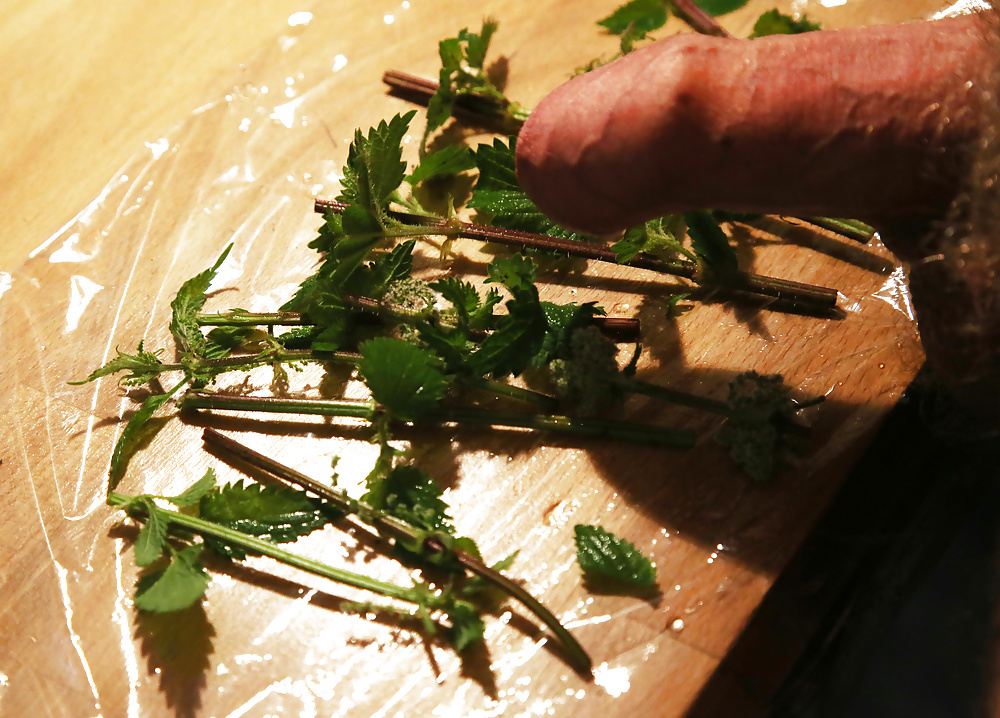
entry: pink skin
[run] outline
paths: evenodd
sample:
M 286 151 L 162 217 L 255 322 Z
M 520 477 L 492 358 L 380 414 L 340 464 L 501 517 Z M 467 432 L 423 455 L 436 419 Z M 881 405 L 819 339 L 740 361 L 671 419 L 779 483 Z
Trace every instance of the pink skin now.
M 524 189 L 544 212 L 563 226 L 592 233 L 610 233 L 668 213 L 710 208 L 740 211 L 875 218 L 933 214 L 945 209 L 965 168 L 961 148 L 976 138 L 980 84 L 989 66 L 983 40 L 985 23 L 978 15 L 952 19 L 742 40 L 688 34 L 674 35 L 555 89 L 532 113 L 517 139 L 517 172 Z

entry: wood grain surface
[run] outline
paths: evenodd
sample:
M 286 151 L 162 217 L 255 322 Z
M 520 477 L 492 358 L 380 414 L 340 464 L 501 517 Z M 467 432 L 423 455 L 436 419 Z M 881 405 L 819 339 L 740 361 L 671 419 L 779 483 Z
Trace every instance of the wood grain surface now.
M 0 549 L 0 711 L 5 715 L 333 715 L 337 716 L 684 715 L 837 488 L 872 431 L 917 371 L 922 359 L 902 277 L 884 250 L 851 248 L 823 234 L 774 222 L 734 229 L 743 259 L 754 271 L 838 288 L 841 316 L 816 318 L 715 299 L 669 321 L 665 307 L 680 284 L 639 270 L 594 266 L 543 278 L 543 299 L 599 302 L 613 316 L 640 316 L 647 350 L 640 376 L 721 398 L 732 375 L 744 369 L 783 373 L 800 397 L 828 397 L 807 415 L 814 436 L 803 460 L 771 485 L 755 486 L 737 473 L 710 437 L 717 423 L 648 402 L 629 403 L 626 416 L 698 429 L 699 447 L 685 452 L 503 432 L 447 429 L 413 432 L 403 440 L 445 486 L 459 532 L 477 538 L 488 563 L 520 550 L 511 573 L 562 618 L 595 659 L 594 677 L 575 675 L 543 632 L 517 608 L 487 620 L 487 652 L 463 658 L 383 618 L 352 615 L 340 605 L 365 596 L 261 560 L 208 566 L 214 576 L 205 603 L 177 618 L 135 613 L 129 598 L 137 572 L 127 548 L 136 533 L 102 503 L 111 449 L 134 402 L 111 381 L 71 387 L 120 347 L 168 348 L 169 301 L 182 281 L 209 266 L 227 243 L 234 242 L 209 308 L 274 309 L 313 267 L 314 197 L 334 197 L 352 133 L 408 108 L 385 94 L 379 77 L 389 67 L 435 77 L 437 41 L 490 15 L 502 21 L 495 51 L 510 58 L 509 94 L 530 107 L 587 60 L 616 48 L 592 23 L 614 6 L 595 2 L 401 2 L 133 3 L 10 2 L 1 28 L 0 207 L 9 224 L 0 248 L 0 331 L 4 347 L 0 392 L 0 499 L 6 507 Z M 342 487 L 358 492 L 377 451 L 362 428 L 320 421 L 197 416 L 170 419 L 131 463 L 122 490 L 166 494 L 188 485 L 211 465 L 225 481 L 243 476 L 200 445 L 201 426 L 209 424 L 323 481 L 336 455 Z M 656 562 L 661 594 L 652 600 L 588 592 L 573 559 L 574 523 L 598 523 L 634 541 Z M 365 536 L 328 529 L 295 544 L 303 553 L 395 580 L 407 580 L 396 564 L 376 557 Z M 939 2 L 856 0 L 835 7 L 797 3 L 826 27 L 920 19 L 942 8 Z M 459 273 L 481 282 L 486 254 L 470 243 L 446 266 L 427 255 L 427 274 Z M 735 35 L 745 35 L 768 2 L 754 2 L 723 20 Z M 323 377 L 307 371 L 294 388 L 313 393 Z M 258 371 L 242 389 L 265 390 L 271 375 Z

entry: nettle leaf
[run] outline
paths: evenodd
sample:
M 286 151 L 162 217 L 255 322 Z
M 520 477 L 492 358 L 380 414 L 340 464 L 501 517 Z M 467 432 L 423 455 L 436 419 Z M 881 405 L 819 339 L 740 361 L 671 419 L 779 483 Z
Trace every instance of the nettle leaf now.
M 651 220 L 640 226 L 632 228 L 626 231 L 622 239 L 610 246 L 616 253 L 616 262 L 625 263 L 631 260 L 640 253 L 648 253 L 658 257 L 671 258 L 681 255 L 694 261 L 697 257 L 686 249 L 669 228 L 672 216 Z
M 593 324 L 595 316 L 605 316 L 605 310 L 592 301 L 581 305 L 570 303 L 560 305 L 549 302 L 540 302 L 548 325 L 542 347 L 533 360 L 533 365 L 542 366 L 554 358 L 567 355 L 571 337 L 576 329 Z
M 201 356 L 206 359 L 218 359 L 229 355 L 232 351 L 240 346 L 255 331 L 255 327 L 227 326 L 218 326 L 208 332 Z
M 470 372 L 478 376 L 489 376 L 500 377 L 510 374 L 517 376 L 531 364 L 533 358 L 540 350 L 543 344 L 548 326 L 543 309 L 538 302 L 522 301 L 515 299 L 507 303 L 508 313 L 499 317 L 496 321 L 496 329 L 483 340 L 478 350 L 469 357 L 468 365 Z
M 247 484 L 241 481 L 214 490 L 202 497 L 199 503 L 199 511 L 201 518 L 254 536 L 279 543 L 290 542 L 326 525 L 331 518 L 319 501 L 311 498 L 303 491 L 272 486 L 264 487 L 254 483 Z M 218 553 L 238 559 L 244 559 L 247 553 L 241 548 L 227 545 L 215 540 L 206 539 L 206 544 Z
M 426 155 L 419 164 L 404 180 L 414 186 L 421 182 L 433 179 L 453 176 L 474 169 L 476 165 L 474 156 L 471 149 L 461 144 L 448 146 Z
M 383 479 L 370 485 L 362 500 L 374 507 L 415 527 L 431 531 L 455 532 L 447 513 L 448 505 L 441 497 L 443 492 L 430 474 L 413 465 L 405 464 L 392 468 Z
M 361 358 L 358 365 L 358 371 L 365 381 L 375 401 L 382 405 L 393 417 L 405 421 L 415 420 L 438 403 L 443 397 L 448 385 L 448 378 L 444 375 L 440 360 L 429 350 L 398 339 L 387 337 L 378 337 L 362 343 L 359 347 Z
M 482 641 L 485 633 L 485 625 L 475 606 L 470 602 L 459 600 L 452 600 L 444 610 L 450 622 L 448 637 L 450 643 L 455 650 L 460 653 L 469 647 Z
M 212 468 L 209 468 L 203 477 L 180 494 L 175 496 L 171 496 L 161 497 L 182 509 L 199 503 L 202 498 L 216 488 L 217 484 L 215 472 Z
M 153 395 L 146 398 L 139 409 L 132 416 L 127 423 L 117 441 L 112 456 L 109 471 L 109 491 L 113 491 L 124 475 L 130 458 L 143 443 L 151 438 L 151 434 L 159 428 L 147 426 L 157 410 L 171 398 L 187 381 L 180 383 L 166 393 Z
M 514 294 L 522 292 L 529 292 L 535 290 L 534 285 L 537 274 L 537 267 L 531 259 L 522 253 L 506 258 L 496 258 L 487 265 L 488 282 L 501 284 Z
M 577 560 L 586 577 L 600 577 L 629 586 L 648 588 L 656 584 L 656 571 L 650 560 L 630 542 L 618 537 L 599 526 L 581 525 L 574 526 L 574 533 L 577 550 Z
M 485 60 L 492 37 L 499 28 L 499 22 L 492 18 L 486 18 L 483 22 L 479 34 L 473 33 L 464 28 L 459 34 L 459 40 L 465 43 L 465 62 L 471 69 L 483 70 Z
M 618 8 L 610 15 L 600 20 L 597 24 L 607 29 L 610 34 L 620 35 L 631 29 L 632 32 L 647 33 L 660 28 L 666 23 L 668 16 L 668 10 L 667 3 L 662 0 L 633 0 Z
M 342 184 L 342 192 L 336 199 L 359 207 L 378 219 L 380 225 L 384 225 L 389 198 L 398 188 L 403 181 L 406 171 L 406 164 L 402 159 L 401 145 L 416 111 L 412 110 L 404 114 L 397 114 L 388 123 L 384 120 L 376 127 L 370 128 L 367 137 L 358 129 L 350 146 Z M 345 214 L 345 231 L 351 232 L 346 227 L 347 219 Z
M 508 145 L 499 139 L 495 139 L 493 145 L 482 144 L 473 152 L 480 173 L 471 198 L 467 206 L 492 215 L 492 224 L 510 229 L 584 241 L 593 241 L 588 236 L 575 233 L 560 227 L 547 218 L 524 193 L 517 180 L 514 161 L 515 141 L 512 137 Z
M 512 298 L 506 303 L 507 313 L 496 317 L 494 331 L 483 340 L 479 348 L 469 359 L 468 368 L 474 375 L 499 377 L 509 374 L 518 375 L 531 364 L 533 359 L 542 347 L 548 328 L 548 323 L 534 283 L 536 268 L 531 259 L 523 255 L 516 255 L 509 258 L 497 258 L 488 265 L 488 281 L 502 284 L 511 292 Z
M 397 244 L 391 251 L 379 254 L 373 261 L 367 263 L 354 273 L 345 284 L 345 289 L 348 293 L 377 299 L 381 297 L 389 286 L 397 282 L 410 278 L 413 266 L 412 253 L 417 241 L 412 239 Z
M 426 127 L 421 146 L 426 147 L 427 139 L 432 132 L 443 125 L 450 117 L 455 99 L 460 94 L 479 93 L 500 101 L 504 97 L 497 87 L 490 81 L 484 68 L 485 59 L 491 40 L 499 25 L 497 21 L 486 18 L 478 35 L 465 28 L 455 37 L 439 41 L 439 55 L 441 62 L 438 89 L 428 102 Z
M 688 233 L 697 256 L 713 271 L 724 274 L 738 271 L 738 264 L 736 254 L 727 237 L 720 227 L 718 222 L 709 212 L 701 211 L 684 213 L 684 219 L 688 227 Z
M 117 349 L 117 356 L 109 361 L 103 366 L 93 372 L 84 380 L 73 382 L 67 382 L 71 385 L 80 385 L 88 383 L 102 377 L 121 372 L 129 372 L 119 380 L 120 385 L 135 386 L 146 383 L 156 377 L 162 369 L 159 353 L 149 352 L 144 350 L 142 341 L 140 341 L 135 354 L 129 354 Z
M 193 354 L 200 357 L 206 344 L 206 340 L 197 321 L 197 315 L 206 303 L 206 293 L 218 270 L 228 256 L 234 245 L 229 244 L 211 268 L 199 274 L 183 283 L 171 304 L 172 316 L 169 327 L 181 354 Z
M 819 24 L 808 20 L 806 16 L 796 19 L 789 15 L 784 14 L 776 9 L 771 9 L 761 15 L 755 23 L 753 30 L 749 37 L 754 38 L 779 34 L 798 34 L 808 32 L 817 31 L 821 29 Z
M 135 503 L 141 505 L 147 516 L 137 537 L 133 549 L 136 566 L 148 566 L 160 558 L 166 546 L 168 522 L 164 521 L 162 515 L 155 505 L 152 499 L 148 497 L 138 497 Z
M 465 330 L 485 330 L 491 327 L 494 317 L 493 308 L 503 300 L 500 294 L 494 287 L 488 290 L 485 297 L 481 297 L 475 287 L 470 283 L 455 277 L 445 277 L 430 284 L 431 288 L 439 294 L 454 307 L 459 327 Z
M 210 579 L 199 559 L 203 548 L 202 544 L 196 544 L 173 553 L 171 562 L 164 570 L 142 576 L 137 583 L 134 604 L 140 610 L 161 613 L 171 612 L 185 609 L 195 604 L 204 594 Z
M 711 16 L 716 17 L 733 12 L 745 6 L 750 0 L 693 0 L 701 9 Z

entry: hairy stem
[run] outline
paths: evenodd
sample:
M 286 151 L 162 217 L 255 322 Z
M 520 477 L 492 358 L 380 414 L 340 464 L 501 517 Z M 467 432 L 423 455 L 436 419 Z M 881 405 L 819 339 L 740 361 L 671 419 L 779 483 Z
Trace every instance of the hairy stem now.
M 439 407 L 426 412 L 423 418 L 429 422 L 511 427 L 579 436 L 608 438 L 672 448 L 691 448 L 696 438 L 692 432 L 629 422 L 518 412 L 505 412 L 476 409 Z M 181 408 L 302 414 L 361 419 L 373 423 L 385 411 L 372 401 L 350 400 L 320 400 L 224 395 L 202 391 L 188 391 L 181 402 Z
M 608 246 L 586 243 L 549 236 L 450 220 L 445 220 L 394 212 L 392 217 L 407 223 L 418 223 L 430 227 L 448 228 L 458 236 L 526 248 L 534 249 L 638 268 L 685 278 L 699 283 L 699 267 L 693 262 L 666 261 L 641 252 L 627 262 L 619 263 L 616 252 Z M 836 306 L 838 294 L 837 290 L 798 282 L 742 272 L 734 272 L 704 280 L 705 285 L 752 293 L 787 301 L 793 306 L 817 310 L 830 310 Z M 316 212 L 342 212 L 347 205 L 336 201 L 315 200 Z
M 253 450 L 209 428 L 204 430 L 203 437 L 205 442 L 228 451 L 254 467 L 277 479 L 310 491 L 346 513 L 356 515 L 383 535 L 398 539 L 419 540 L 419 533 L 407 524 L 349 496 L 341 490 L 324 485 L 301 473 Z M 556 635 L 575 669 L 589 673 L 592 666 L 589 656 L 576 640 L 550 611 L 522 587 L 466 552 L 452 549 L 450 553 L 458 563 L 471 572 L 492 583 L 524 605 Z M 424 539 L 424 547 L 436 553 L 443 554 L 450 551 L 436 537 L 430 536 Z
M 323 563 L 297 555 L 272 543 L 200 518 L 168 509 L 157 507 L 163 518 L 172 524 L 201 535 L 217 539 L 229 545 L 237 546 L 247 551 L 267 556 L 280 562 L 339 583 L 412 603 L 420 603 L 412 589 L 384 582 L 345 570 L 335 568 Z M 134 497 L 112 492 L 107 501 L 110 506 L 133 511 L 142 510 L 132 503 Z

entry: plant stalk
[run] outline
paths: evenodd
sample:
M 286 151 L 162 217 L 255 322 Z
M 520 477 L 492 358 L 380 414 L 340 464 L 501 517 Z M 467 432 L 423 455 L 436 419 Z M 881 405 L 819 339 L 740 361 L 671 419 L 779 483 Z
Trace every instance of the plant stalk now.
M 605 245 L 585 243 L 556 237 L 451 220 L 392 212 L 393 217 L 405 223 L 444 228 L 458 228 L 458 236 L 514 246 L 558 253 L 677 276 L 699 282 L 699 268 L 695 263 L 663 260 L 641 252 L 627 262 L 619 263 L 615 251 Z M 723 288 L 748 292 L 787 301 L 792 305 L 821 310 L 830 310 L 837 306 L 838 291 L 824 287 L 743 272 L 733 272 L 712 279 L 712 283 Z M 344 203 L 328 200 L 315 200 L 316 212 L 341 212 L 347 207 Z
M 520 412 L 505 412 L 476 409 L 438 407 L 427 412 L 423 417 L 429 422 L 511 427 L 573 435 L 606 438 L 673 448 L 691 449 L 695 442 L 694 434 L 688 431 L 628 422 Z M 374 402 L 365 400 L 323 400 L 236 396 L 193 390 L 187 392 L 181 402 L 182 408 L 236 411 L 260 411 L 276 413 L 302 414 L 361 419 L 373 423 L 384 410 Z
M 407 524 L 349 496 L 341 490 L 325 485 L 250 448 L 208 427 L 203 433 L 204 441 L 227 451 L 274 478 L 310 491 L 346 513 L 356 515 L 384 536 L 412 541 L 420 540 L 420 533 Z M 450 553 L 458 563 L 471 572 L 492 583 L 524 605 L 556 635 L 567 654 L 573 667 L 588 674 L 592 667 L 591 659 L 579 643 L 549 610 L 522 587 L 466 552 L 453 549 L 449 550 L 432 534 L 424 539 L 424 547 L 438 554 Z

